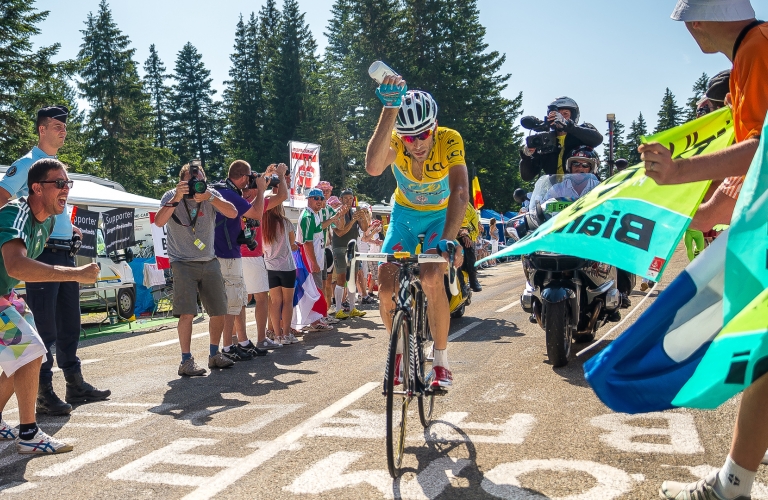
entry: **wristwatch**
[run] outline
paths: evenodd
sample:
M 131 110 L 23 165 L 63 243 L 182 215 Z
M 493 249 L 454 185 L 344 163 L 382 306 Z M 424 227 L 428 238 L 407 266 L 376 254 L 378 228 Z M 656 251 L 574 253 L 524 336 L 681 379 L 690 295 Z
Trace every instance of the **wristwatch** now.
M 166 207 L 172 207 L 170 208 L 176 207 L 178 206 L 180 202 L 169 202 L 164 205 Z
M 210 197 L 207 201 L 211 202 L 215 197 L 214 193 L 212 192 L 210 193 Z

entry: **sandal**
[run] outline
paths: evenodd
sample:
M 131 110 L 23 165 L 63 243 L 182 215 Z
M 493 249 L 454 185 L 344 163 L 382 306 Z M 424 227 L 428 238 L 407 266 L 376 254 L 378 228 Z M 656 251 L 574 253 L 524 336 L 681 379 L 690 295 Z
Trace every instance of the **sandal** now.
M 274 330 L 266 330 L 265 335 L 268 338 L 275 341 Z

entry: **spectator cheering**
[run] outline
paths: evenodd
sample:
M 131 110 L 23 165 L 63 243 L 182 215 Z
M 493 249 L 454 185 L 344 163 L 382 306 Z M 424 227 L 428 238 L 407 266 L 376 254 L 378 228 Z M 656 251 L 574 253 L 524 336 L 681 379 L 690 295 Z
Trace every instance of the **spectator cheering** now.
M 270 320 L 272 327 L 276 333 L 275 341 L 283 345 L 297 343 L 298 339 L 291 331 L 291 323 L 293 312 L 293 301 L 296 278 L 296 267 L 293 256 L 293 252 L 297 247 L 295 241 L 295 228 L 285 215 L 284 209 L 281 205 L 265 214 L 263 220 L 264 256 L 269 281 L 270 315 Z
M 238 213 L 233 204 L 223 199 L 217 191 L 207 186 L 203 193 L 191 193 L 190 180 L 205 181 L 205 174 L 199 160 L 193 160 L 181 168 L 179 175 L 180 181 L 175 188 L 166 192 L 161 199 L 161 207 L 156 215 L 154 223 L 160 228 L 170 222 L 167 231 L 167 249 L 174 280 L 173 315 L 179 318 L 178 333 L 181 350 L 181 361 L 178 371 L 179 376 L 198 376 L 206 374 L 206 370 L 197 365 L 191 353 L 192 320 L 198 311 L 197 304 L 198 295 L 210 317 L 209 326 L 210 345 L 208 363 L 209 368 L 223 368 L 231 366 L 235 363 L 221 354 L 218 349 L 221 340 L 227 308 L 226 292 L 219 262 L 216 258 L 214 248 L 215 213 L 219 212 L 227 218 L 236 218 Z
M 357 292 L 350 292 L 348 301 L 350 309 L 349 313 L 345 313 L 342 306 L 347 267 L 346 260 L 346 252 L 348 243 L 358 237 L 358 232 L 367 230 L 368 222 L 365 216 L 366 210 L 354 208 L 355 198 L 352 189 L 346 189 L 340 194 L 343 205 L 347 209 L 333 229 L 332 243 L 333 247 L 334 267 L 336 286 L 334 292 L 336 307 L 335 318 L 342 320 L 351 317 L 361 317 L 367 314 L 355 308 Z

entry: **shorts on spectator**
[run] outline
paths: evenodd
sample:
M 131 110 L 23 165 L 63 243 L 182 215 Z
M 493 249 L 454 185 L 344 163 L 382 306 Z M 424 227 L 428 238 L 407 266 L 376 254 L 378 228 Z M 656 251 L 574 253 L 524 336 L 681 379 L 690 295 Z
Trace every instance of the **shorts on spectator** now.
M 338 274 L 345 274 L 347 269 L 346 256 L 347 247 L 343 247 L 339 248 L 333 248 L 333 257 L 335 273 Z
M 269 285 L 267 273 L 263 257 L 243 257 L 242 260 L 243 275 L 247 294 L 261 293 L 269 291 Z
M 295 288 L 296 278 L 297 275 L 295 270 L 291 271 L 279 271 L 267 270 L 270 290 L 277 287 L 290 288 Z
M 12 291 L 9 295 L 0 296 L 0 367 L 6 375 L 10 377 L 19 369 L 40 357 L 45 361 L 46 355 L 46 348 L 35 327 L 33 316 L 24 301 Z
M 171 267 L 173 272 L 174 286 L 173 315 L 177 317 L 184 315 L 197 315 L 197 298 L 198 294 L 207 313 L 211 316 L 222 316 L 227 314 L 227 305 L 226 292 L 219 262 L 216 258 L 208 261 L 179 261 L 171 262 Z
M 218 258 L 221 269 L 221 273 L 225 284 L 227 304 L 227 315 L 239 315 L 242 309 L 247 303 L 247 296 L 242 267 L 242 259 L 238 258 L 232 259 Z

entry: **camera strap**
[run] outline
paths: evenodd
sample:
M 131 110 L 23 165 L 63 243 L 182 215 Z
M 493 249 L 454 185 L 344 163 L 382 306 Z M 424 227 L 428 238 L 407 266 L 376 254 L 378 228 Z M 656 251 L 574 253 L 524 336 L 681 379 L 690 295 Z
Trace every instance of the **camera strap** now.
M 201 203 L 197 203 L 197 206 L 195 210 L 194 217 L 192 214 L 187 203 L 186 199 L 182 199 L 184 205 L 190 220 L 190 224 L 189 225 L 182 223 L 175 213 L 172 216 L 172 220 L 178 224 L 187 227 L 191 227 L 193 233 L 195 233 L 195 228 L 196 224 L 201 208 Z

